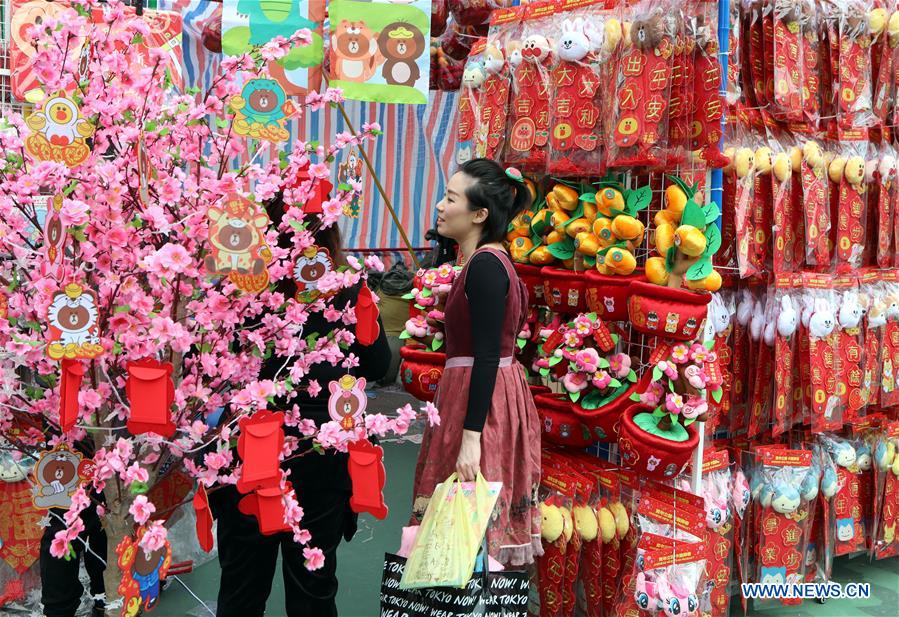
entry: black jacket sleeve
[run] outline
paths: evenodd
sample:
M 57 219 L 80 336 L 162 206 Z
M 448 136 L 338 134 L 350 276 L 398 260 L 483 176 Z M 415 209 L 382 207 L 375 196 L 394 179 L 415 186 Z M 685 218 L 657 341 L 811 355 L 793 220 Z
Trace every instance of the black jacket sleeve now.
M 468 270 L 465 283 L 465 290 L 469 305 L 470 315 L 472 350 L 474 358 L 470 382 L 467 410 L 464 426 L 466 430 L 482 432 L 491 403 L 499 364 L 502 332 L 506 311 L 506 300 L 509 287 L 509 277 L 499 258 L 489 253 L 480 253 L 473 258 Z

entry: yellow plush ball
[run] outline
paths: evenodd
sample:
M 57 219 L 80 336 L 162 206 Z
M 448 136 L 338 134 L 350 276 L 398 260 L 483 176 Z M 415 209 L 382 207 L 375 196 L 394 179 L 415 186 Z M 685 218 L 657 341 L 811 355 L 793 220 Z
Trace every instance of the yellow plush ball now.
M 773 164 L 773 153 L 770 147 L 764 146 L 759 148 L 755 152 L 755 165 L 758 172 L 763 174 L 771 171 Z
M 792 166 L 790 157 L 786 153 L 780 152 L 774 156 L 774 159 L 772 169 L 776 179 L 780 182 L 784 182 L 792 176 Z
M 622 37 L 622 27 L 620 22 L 614 18 L 610 18 L 605 21 L 604 30 L 605 34 L 604 41 L 604 47 L 606 51 L 611 51 L 616 48 Z
M 727 146 L 722 154 L 727 158 L 727 162 L 722 171 L 728 172 L 734 169 L 734 160 L 736 148 L 732 146 Z
M 865 160 L 860 156 L 851 156 L 846 162 L 844 173 L 847 181 L 854 185 L 859 185 L 863 183 L 865 176 Z
M 564 521 L 562 513 L 558 507 L 550 504 L 539 503 L 542 518 L 541 533 L 542 539 L 551 544 L 560 538 L 564 531 Z
M 626 509 L 621 502 L 614 502 L 609 506 L 613 514 L 617 532 L 619 539 L 623 539 L 629 531 L 630 523 L 629 517 Z
M 613 247 L 607 251 L 604 255 L 600 255 L 598 259 L 602 261 L 613 273 L 625 276 L 632 274 L 636 267 L 636 260 L 633 254 L 628 250 L 617 247 Z
M 577 531 L 582 539 L 587 542 L 595 540 L 598 535 L 598 523 L 597 518 L 593 509 L 586 506 L 575 506 L 573 509 L 573 516 Z
M 817 142 L 809 140 L 803 145 L 802 152 L 804 160 L 814 169 L 819 169 L 823 167 L 825 161 L 823 152 Z
M 869 30 L 872 35 L 877 36 L 884 30 L 887 25 L 887 13 L 885 8 L 875 8 L 868 13 L 868 24 Z
M 893 474 L 897 476 L 899 476 L 899 455 L 897 455 L 894 460 L 891 469 Z
M 743 147 L 737 150 L 735 154 L 734 167 L 738 178 L 745 178 L 752 170 L 755 163 L 755 154 L 752 149 Z
M 801 170 L 801 166 L 803 155 L 802 149 L 798 146 L 792 146 L 789 153 L 790 161 L 791 168 L 794 173 L 799 173 Z
M 833 158 L 828 167 L 828 175 L 831 181 L 835 183 L 839 183 L 843 177 L 847 162 L 846 158 L 837 156 Z
M 656 227 L 654 239 L 656 248 L 660 255 L 665 256 L 670 247 L 674 245 L 675 237 L 675 227 L 669 223 L 664 223 Z
M 604 544 L 611 542 L 616 533 L 616 526 L 614 516 L 610 510 L 605 507 L 601 507 L 598 511 L 597 515 L 600 535 Z
M 613 219 L 611 228 L 613 233 L 618 237 L 625 240 L 635 240 L 642 239 L 645 227 L 642 222 L 631 216 L 627 215 L 618 215 Z
M 891 47 L 895 47 L 899 41 L 899 11 L 894 11 L 890 16 L 887 26 L 887 30 L 889 38 L 889 43 Z

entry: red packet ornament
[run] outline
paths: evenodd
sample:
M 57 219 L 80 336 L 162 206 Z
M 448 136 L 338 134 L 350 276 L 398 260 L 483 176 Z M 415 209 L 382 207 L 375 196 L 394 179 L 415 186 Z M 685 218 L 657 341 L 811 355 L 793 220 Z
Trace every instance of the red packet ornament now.
M 367 403 L 367 397 L 365 392 L 366 382 L 364 378 L 357 379 L 351 375 L 345 375 L 338 380 L 330 382 L 329 387 L 330 395 L 328 405 L 330 417 L 336 422 L 338 422 L 343 430 L 350 431 L 361 422 Z
M 175 433 L 176 427 L 173 421 L 171 408 L 174 401 L 174 384 L 171 377 L 173 369 L 172 364 L 151 359 L 146 359 L 127 363 L 128 377 L 126 383 L 126 391 L 131 407 L 127 425 L 129 432 L 134 435 L 152 432 L 169 439 Z
M 775 0 L 773 8 L 773 55 L 774 103 L 777 115 L 788 121 L 802 121 L 804 117 L 801 101 L 804 73 L 801 53 L 802 49 L 801 41 L 802 35 L 801 22 L 803 15 L 801 3 L 784 0 Z
M 886 309 L 885 314 L 887 319 L 881 344 L 880 391 L 879 406 L 887 407 L 899 404 L 899 383 L 897 383 L 897 367 L 899 367 L 899 294 L 896 289 L 894 271 L 885 271 L 882 276 L 891 284 L 885 296 Z
M 355 308 L 356 322 L 355 335 L 358 342 L 364 346 L 368 346 L 372 344 L 377 340 L 380 333 L 380 326 L 378 321 L 379 315 L 379 311 L 374 299 L 373 295 L 367 284 L 363 284 L 359 292 Z
M 299 303 L 312 303 L 323 295 L 318 289 L 318 282 L 326 275 L 336 270 L 328 249 L 313 245 L 304 249 L 303 253 L 297 258 L 293 268 L 293 276 L 297 289 L 295 298 Z
M 277 533 L 290 531 L 291 527 L 286 523 L 284 515 L 285 511 L 283 500 L 283 492 L 279 485 L 259 488 L 242 498 L 238 505 L 239 511 L 244 514 L 256 517 L 260 531 L 263 535 L 271 535 Z M 290 485 L 288 481 L 286 490 L 290 490 Z
M 234 113 L 233 129 L 236 134 L 265 141 L 280 142 L 287 140 L 291 135 L 285 127 L 286 122 L 296 113 L 297 109 L 293 102 L 287 96 L 282 86 L 275 80 L 267 78 L 257 78 L 248 81 L 244 86 L 240 95 L 233 96 L 229 101 L 229 106 Z
M 204 485 L 199 484 L 193 497 L 192 504 L 196 518 L 196 530 L 198 542 L 201 548 L 207 553 L 211 551 L 214 545 L 214 540 L 212 531 L 213 523 L 213 519 L 206 490 Z
M 506 163 L 515 166 L 523 171 L 541 171 L 545 170 L 546 152 L 549 140 L 550 110 L 550 71 L 553 64 L 553 50 L 551 42 L 544 35 L 548 22 L 543 18 L 553 14 L 556 8 L 551 4 L 535 4 L 525 10 L 524 39 L 521 45 L 521 62 L 513 65 L 511 114 L 509 136 L 509 148 L 506 155 Z
M 796 334 L 799 323 L 799 317 L 791 296 L 786 293 L 782 293 L 779 298 L 779 309 L 776 325 L 774 385 L 775 383 L 774 414 L 772 432 L 773 436 L 778 436 L 790 428 L 793 415 L 794 365 L 797 361 L 796 352 Z
M 600 168 L 602 159 L 601 143 L 597 127 L 601 119 L 600 79 L 598 64 L 604 52 L 607 60 L 609 55 L 603 36 L 599 32 L 605 32 L 604 23 L 588 22 L 586 13 L 583 17 L 566 18 L 562 22 L 555 49 L 556 61 L 550 73 L 552 100 L 550 107 L 550 154 L 547 172 L 561 176 L 580 176 L 594 174 Z
M 496 161 L 503 151 L 509 108 L 509 97 L 511 90 L 511 72 L 505 56 L 511 50 L 503 44 L 510 39 L 511 32 L 517 28 L 523 8 L 519 7 L 510 7 L 496 10 L 491 14 L 490 32 L 483 56 L 486 78 L 483 85 L 479 102 L 482 121 L 487 123 L 487 137 L 483 156 Z
M 85 289 L 80 285 L 71 282 L 61 291 L 56 292 L 48 309 L 47 320 L 49 327 L 49 337 L 47 349 L 47 356 L 54 360 L 66 359 L 93 359 L 104 353 L 99 338 L 98 315 L 98 300 L 95 291 Z
M 884 147 L 881 151 L 881 155 L 877 163 L 876 177 L 877 181 L 877 250 L 876 257 L 877 265 L 881 268 L 888 268 L 892 266 L 895 246 L 894 231 L 895 208 L 899 191 L 895 181 L 897 161 L 893 149 Z
M 838 221 L 836 249 L 838 268 L 861 268 L 865 242 L 865 224 L 864 217 L 866 210 L 865 159 L 857 154 L 848 157 L 840 156 L 835 157 L 829 166 L 829 178 L 838 191 Z
M 67 509 L 71 503 L 71 496 L 83 482 L 90 478 L 93 472 L 93 460 L 84 458 L 79 452 L 71 450 L 66 444 L 59 444 L 51 450 L 42 452 L 32 472 L 32 501 L 36 509 L 60 508 Z
M 670 94 L 672 57 L 674 52 L 673 35 L 673 15 L 667 15 L 658 7 L 647 12 L 644 8 L 630 25 L 629 36 L 623 40 L 617 79 L 615 110 L 613 114 L 612 142 L 609 146 L 608 164 L 615 167 L 634 166 L 655 166 L 663 163 L 668 131 L 668 102 Z
M 716 30 L 711 22 L 697 27 L 695 34 L 695 49 L 692 62 L 692 93 L 690 109 L 694 110 L 690 133 L 691 137 L 690 148 L 701 153 L 704 160 L 712 167 L 723 167 L 727 162 L 720 151 L 719 146 L 722 134 L 721 122 L 723 115 L 724 105 L 720 91 L 721 85 L 721 65 L 719 59 L 719 47 Z M 714 14 L 706 13 L 706 18 L 712 18 Z
M 862 505 L 860 501 L 860 473 L 856 448 L 848 441 L 838 438 L 824 437 L 824 443 L 836 468 L 836 485 L 837 489 L 832 501 L 832 515 L 830 525 L 834 539 L 834 553 L 837 557 L 865 549 L 865 528 L 862 515 Z
M 896 534 L 899 517 L 899 462 L 899 458 L 896 454 L 899 443 L 899 422 L 894 421 L 886 425 L 883 436 L 876 444 L 873 457 L 878 480 L 878 490 L 881 496 L 879 512 L 874 512 L 878 518 L 877 533 L 873 552 L 876 559 L 881 559 L 899 555 L 899 538 Z
M 325 179 L 319 178 L 314 180 L 311 189 L 312 193 L 307 200 L 303 203 L 302 210 L 304 214 L 320 214 L 324 213 L 322 205 L 324 201 L 328 199 L 333 186 L 331 182 Z M 309 182 L 311 177 L 308 172 L 309 166 L 308 162 L 298 170 L 296 177 L 291 185 L 291 188 L 299 188 L 304 182 Z M 288 210 L 290 206 L 286 203 L 283 209 Z M 350 155 L 351 162 L 354 155 Z M 361 174 L 361 167 L 359 168 L 359 174 Z M 340 170 L 337 177 L 340 178 Z M 361 158 L 359 163 L 360 167 L 361 165 Z
M 848 422 L 854 422 L 867 401 L 863 393 L 864 377 L 864 353 L 865 345 L 862 327 L 862 321 L 865 312 L 856 291 L 847 291 L 842 295 L 838 320 L 839 326 L 837 348 L 839 352 L 839 385 L 840 405 L 846 409 L 844 420 Z
M 223 207 L 210 207 L 207 214 L 209 220 L 208 237 L 210 253 L 205 260 L 205 266 L 208 273 L 214 276 L 228 276 L 232 283 L 246 293 L 255 294 L 266 288 L 269 282 L 268 264 L 272 262 L 272 254 L 266 243 L 265 235 L 270 221 L 266 213 L 254 203 L 239 195 L 233 193 L 226 197 Z
M 568 544 L 568 540 L 572 535 L 570 514 L 565 506 L 555 504 L 561 503 L 561 499 L 552 499 L 540 503 L 540 508 L 542 519 L 541 530 L 544 554 L 537 558 L 540 585 L 539 590 L 541 605 L 541 613 L 552 616 L 561 615 L 563 603 L 562 589 Z M 566 513 L 568 526 L 566 529 Z
M 838 94 L 838 119 L 840 127 L 845 128 L 863 127 L 871 125 L 875 119 L 873 115 L 873 78 L 871 70 L 871 49 L 874 34 L 879 34 L 885 25 L 885 17 L 873 20 L 869 23 L 868 12 L 870 4 L 862 0 L 847 0 L 838 5 L 839 14 L 838 69 L 834 89 Z M 872 32 L 872 26 L 877 28 L 877 32 Z
M 823 298 L 816 298 L 814 302 L 814 311 L 811 315 L 808 328 L 809 341 L 812 431 L 817 433 L 828 430 L 833 430 L 842 426 L 842 413 L 838 405 L 838 380 L 836 374 L 838 364 L 837 349 L 836 316 L 831 302 Z
M 486 145 L 486 130 L 489 126 L 483 128 L 480 107 L 481 88 L 486 79 L 486 72 L 483 60 L 481 56 L 486 46 L 486 39 L 478 39 L 472 47 L 462 74 L 462 84 L 460 89 L 458 107 L 458 131 L 456 151 L 456 162 L 460 165 L 476 157 L 479 143 Z
M 63 358 L 61 365 L 60 396 L 59 418 L 60 428 L 63 432 L 68 432 L 75 426 L 79 413 L 78 395 L 86 368 L 82 362 Z
M 149 612 L 155 607 L 161 594 L 162 584 L 168 573 L 172 560 L 170 543 L 166 540 L 163 547 L 148 553 L 138 545 L 146 531 L 146 527 L 141 527 L 133 540 L 130 536 L 124 537 L 115 550 L 118 557 L 117 563 L 122 575 L 118 590 L 123 599 L 122 616 L 125 617 L 138 614 L 142 610 Z
M 262 487 L 279 486 L 281 476 L 279 461 L 284 441 L 283 423 L 284 417 L 283 412 L 273 412 L 262 410 L 255 413 L 250 417 L 241 418 L 239 422 L 240 434 L 238 441 L 238 452 L 242 461 L 241 474 L 236 486 L 239 491 L 245 494 Z
M 33 133 L 25 139 L 25 150 L 37 160 L 60 162 L 71 168 L 79 166 L 90 156 L 90 149 L 84 141 L 94 134 L 94 126 L 82 117 L 79 106 L 62 91 L 44 101 L 40 109 L 34 111 L 25 121 Z
M 348 444 L 348 451 L 349 455 L 348 468 L 353 488 L 350 506 L 353 512 L 360 513 L 367 512 L 382 521 L 387 515 L 388 509 L 384 501 L 383 490 L 386 480 L 386 474 L 383 462 L 383 448 L 372 444 L 367 440 L 361 440 Z
M 827 167 L 823 151 L 819 143 L 813 140 L 806 140 L 802 147 L 802 161 L 800 165 L 800 174 L 804 206 L 805 235 L 807 240 L 806 247 L 806 262 L 811 265 L 830 266 L 831 260 L 830 232 L 831 224 L 828 196 L 828 185 L 826 177 Z
M 63 197 L 60 193 L 51 197 L 44 227 L 44 240 L 43 247 L 47 271 L 61 275 L 59 268 L 64 253 L 66 240 L 68 235 L 66 226 L 62 223 L 60 212 L 62 208 Z

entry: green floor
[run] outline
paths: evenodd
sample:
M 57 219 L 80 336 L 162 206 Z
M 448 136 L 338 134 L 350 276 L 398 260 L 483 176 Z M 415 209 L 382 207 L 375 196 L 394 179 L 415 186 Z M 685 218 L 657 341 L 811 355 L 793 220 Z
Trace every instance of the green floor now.
M 377 521 L 367 515 L 360 518 L 360 529 L 353 542 L 341 546 L 338 558 L 340 589 L 337 600 L 341 617 L 376 617 L 379 612 L 379 594 L 383 557 L 386 551 L 393 552 L 398 549 L 401 529 L 408 519 L 413 477 L 418 448 L 414 443 L 388 444 L 384 446 L 387 471 L 386 499 L 391 511 L 386 520 Z M 825 604 L 807 603 L 799 607 L 774 607 L 763 610 L 750 610 L 750 615 L 778 617 L 839 617 L 872 616 L 899 617 L 899 558 L 870 563 L 864 557 L 852 560 L 838 559 L 834 567 L 835 582 L 870 582 L 873 596 L 867 600 L 834 600 Z M 152 614 L 158 617 L 207 616 L 211 614 L 179 584 L 173 582 Z M 218 562 L 213 561 L 180 578 L 198 597 L 214 609 L 218 585 Z M 279 574 L 275 578 L 266 616 L 284 617 L 282 580 Z M 739 615 L 736 600 L 732 606 L 732 615 Z

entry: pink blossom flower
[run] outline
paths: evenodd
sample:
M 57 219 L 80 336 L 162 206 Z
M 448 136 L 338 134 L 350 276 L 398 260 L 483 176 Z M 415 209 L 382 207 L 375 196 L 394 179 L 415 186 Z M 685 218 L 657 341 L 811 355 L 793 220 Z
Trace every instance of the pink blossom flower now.
M 665 403 L 667 411 L 674 414 L 680 414 L 684 406 L 684 401 L 682 395 L 675 393 L 668 393 L 666 396 Z
M 631 367 L 631 357 L 625 353 L 619 353 L 611 356 L 609 359 L 610 370 L 614 373 L 617 378 L 624 378 L 630 373 Z
M 579 370 L 588 373 L 592 373 L 597 372 L 600 358 L 598 352 L 592 348 L 589 348 L 578 351 L 575 355 L 575 362 Z
M 147 470 L 139 466 L 138 463 L 134 463 L 124 471 L 122 475 L 122 479 L 128 487 L 135 482 L 140 482 L 144 483 L 148 482 L 149 478 Z
M 593 331 L 594 327 L 594 323 L 589 318 L 584 315 L 579 315 L 574 322 L 574 329 L 579 336 L 585 337 Z
M 428 420 L 430 426 L 440 426 L 440 417 L 438 407 L 429 401 L 425 403 L 425 409 Z
M 668 361 L 662 360 L 657 363 L 656 367 L 660 369 L 668 378 L 673 380 L 678 378 L 678 370 L 675 364 Z
M 689 359 L 690 352 L 686 345 L 678 344 L 672 349 L 671 354 L 671 358 L 674 362 L 678 364 L 682 364 L 686 363 Z
M 313 548 L 307 547 L 303 549 L 303 554 L 305 561 L 305 567 L 310 571 L 320 570 L 325 564 L 325 556 L 320 548 Z
M 310 380 L 307 385 L 307 393 L 313 398 L 318 396 L 322 388 L 317 380 Z
M 376 256 L 371 255 L 365 258 L 364 262 L 366 267 L 370 270 L 378 272 L 385 272 L 385 267 L 381 259 Z
M 145 524 L 156 510 L 154 505 L 148 501 L 146 495 L 139 495 L 134 498 L 134 500 L 129 508 L 129 512 L 134 518 L 136 523 L 140 525 Z
M 706 361 L 710 353 L 703 344 L 695 343 L 690 349 L 690 359 L 695 362 L 702 364 Z
M 387 417 L 382 414 L 366 414 L 365 419 L 365 427 L 368 433 L 379 437 L 383 437 L 389 432 L 389 421 Z
M 562 382 L 563 387 L 570 393 L 576 393 L 585 389 L 588 384 L 588 380 L 586 376 L 581 373 L 575 373 L 569 372 L 563 377 Z
M 708 412 L 708 407 L 707 402 L 701 397 L 691 396 L 684 405 L 682 411 L 683 416 L 689 419 L 694 419 Z
M 50 554 L 56 558 L 62 558 L 69 553 L 69 543 L 66 537 L 66 530 L 62 529 L 55 534 L 50 546 Z
M 294 532 L 294 541 L 302 545 L 308 544 L 311 540 L 311 534 L 308 530 L 304 529 L 300 529 Z
M 569 330 L 563 334 L 563 341 L 564 345 L 568 347 L 575 348 L 582 346 L 583 341 L 577 334 L 574 330 Z
M 161 549 L 165 544 L 167 537 L 167 530 L 160 521 L 153 521 L 149 525 L 140 542 L 139 545 L 144 551 L 151 553 Z
M 592 384 L 599 389 L 603 389 L 607 388 L 610 384 L 612 379 L 608 372 L 604 370 L 600 370 L 594 374 L 592 380 Z
M 684 375 L 690 385 L 695 388 L 700 389 L 705 388 L 707 380 L 707 377 L 702 369 L 696 365 L 688 365 L 684 371 Z
M 189 268 L 194 262 L 186 250 L 182 245 L 168 243 L 162 247 L 146 260 L 147 267 L 152 271 L 167 275 L 175 274 L 183 272 Z

